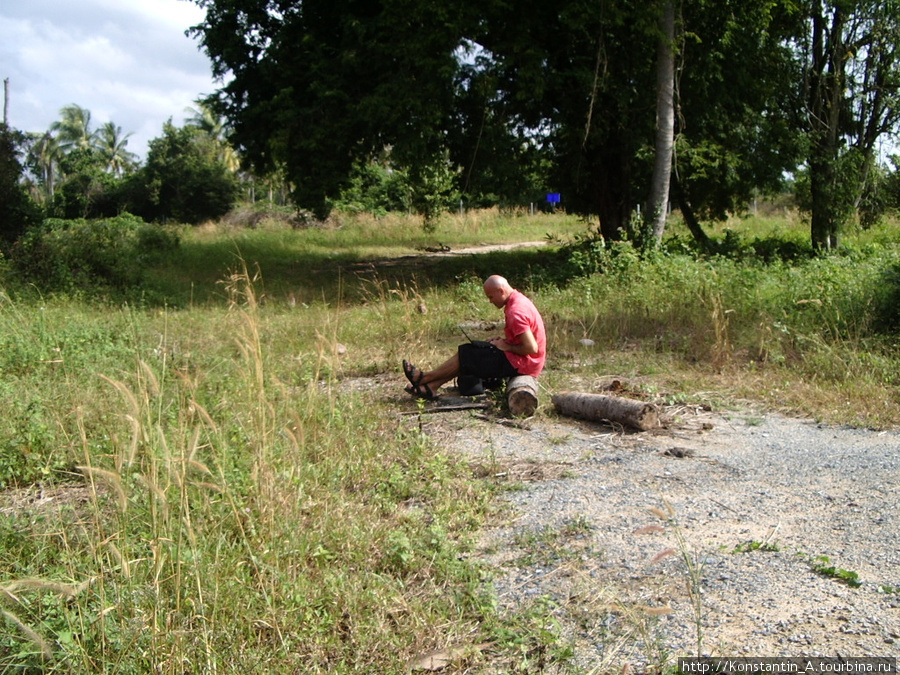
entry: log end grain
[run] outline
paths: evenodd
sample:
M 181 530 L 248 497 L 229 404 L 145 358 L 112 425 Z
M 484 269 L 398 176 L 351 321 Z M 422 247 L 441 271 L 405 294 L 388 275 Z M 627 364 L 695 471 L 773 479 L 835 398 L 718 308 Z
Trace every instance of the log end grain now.
M 507 399 L 510 411 L 514 417 L 530 417 L 534 415 L 538 405 L 538 389 L 537 380 L 530 376 L 520 375 L 510 379 L 507 385 Z

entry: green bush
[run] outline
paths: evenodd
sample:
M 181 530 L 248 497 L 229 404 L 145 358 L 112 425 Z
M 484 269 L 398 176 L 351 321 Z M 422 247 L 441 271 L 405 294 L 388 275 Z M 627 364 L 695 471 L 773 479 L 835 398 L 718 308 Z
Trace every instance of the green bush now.
M 889 333 L 900 333 L 900 262 L 894 262 L 883 271 L 876 296 L 875 309 L 876 327 L 879 331 Z
M 341 193 L 334 205 L 336 209 L 349 213 L 357 213 L 368 212 L 380 217 L 390 212 L 406 212 L 410 207 L 409 201 L 410 191 L 406 172 L 399 170 L 392 170 L 380 163 L 372 162 L 355 168 L 349 184 Z
M 123 291 L 139 286 L 142 279 L 142 263 L 159 254 L 174 250 L 179 244 L 178 236 L 160 227 L 149 225 L 128 213 L 114 218 L 95 220 L 78 219 L 74 220 L 48 219 L 40 226 L 29 230 L 17 243 L 10 258 L 12 267 L 24 280 L 34 284 L 44 292 L 76 292 L 96 288 Z
M 192 127 L 175 128 L 170 122 L 164 125 L 164 136 L 151 141 L 145 166 L 136 175 L 134 190 L 135 211 L 148 221 L 196 224 L 221 217 L 229 212 L 237 200 L 239 189 L 237 176 L 218 158 L 218 145 L 200 130 Z
M 180 245 L 180 238 L 177 232 L 173 229 L 152 224 L 142 223 L 136 231 L 135 251 L 143 261 L 154 261 L 177 250 Z
M 637 249 L 628 241 L 617 241 L 607 242 L 599 230 L 588 229 L 586 233 L 574 236 L 573 241 L 563 246 L 559 252 L 561 259 L 560 264 L 562 273 L 561 278 L 588 276 L 598 273 L 611 274 L 617 276 L 626 275 L 638 267 L 639 257 Z

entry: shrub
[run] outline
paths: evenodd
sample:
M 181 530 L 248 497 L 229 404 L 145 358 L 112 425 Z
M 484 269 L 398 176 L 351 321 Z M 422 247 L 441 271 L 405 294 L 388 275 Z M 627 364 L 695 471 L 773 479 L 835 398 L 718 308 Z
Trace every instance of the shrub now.
M 136 229 L 135 251 L 141 261 L 154 261 L 163 255 L 174 252 L 180 246 L 180 238 L 177 232 L 173 229 L 152 224 L 142 223 Z
M 596 273 L 604 273 L 617 275 L 625 275 L 634 270 L 639 262 L 639 255 L 637 250 L 629 241 L 607 242 L 599 231 L 590 229 L 584 234 L 575 236 L 573 241 L 563 246 L 559 251 L 565 268 L 565 276 L 589 276 Z
M 164 136 L 151 141 L 146 164 L 137 175 L 137 187 L 147 192 L 137 201 L 141 202 L 138 212 L 146 219 L 158 222 L 172 221 L 191 224 L 196 224 L 224 216 L 234 205 L 239 192 L 237 176 L 217 158 L 217 145 L 199 129 L 190 127 L 177 128 L 168 122 L 164 127 Z
M 140 264 L 159 253 L 170 251 L 178 246 L 177 235 L 156 226 L 151 226 L 128 213 L 114 218 L 95 220 L 72 220 L 48 219 L 39 227 L 29 230 L 17 243 L 11 256 L 12 269 L 26 280 L 49 292 L 73 292 L 97 286 L 121 291 L 139 285 L 142 275 Z
M 381 217 L 392 211 L 399 212 L 408 211 L 410 190 L 406 172 L 399 170 L 393 170 L 381 163 L 372 162 L 364 165 L 359 165 L 355 168 L 349 184 L 341 193 L 334 205 L 337 209 L 349 213 L 358 213 L 367 212 Z
M 884 270 L 881 277 L 881 282 L 878 286 L 874 310 L 876 327 L 880 331 L 890 333 L 900 333 L 900 262 L 895 262 Z

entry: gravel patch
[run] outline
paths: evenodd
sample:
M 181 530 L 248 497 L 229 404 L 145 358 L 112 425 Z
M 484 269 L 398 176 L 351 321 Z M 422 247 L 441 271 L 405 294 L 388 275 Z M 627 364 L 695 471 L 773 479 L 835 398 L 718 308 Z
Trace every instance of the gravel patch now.
M 684 407 L 664 410 L 665 428 L 636 434 L 561 417 L 543 410 L 522 429 L 465 411 L 430 415 L 425 427 L 443 446 L 467 459 L 480 479 L 505 481 L 516 488 L 504 493 L 501 518 L 482 534 L 474 557 L 493 571 L 491 581 L 502 609 L 523 610 L 536 603 L 550 608 L 560 634 L 576 651 L 567 673 L 655 669 L 681 656 L 897 656 L 900 652 L 900 532 L 896 487 L 900 482 L 900 434 L 828 426 L 774 414 L 742 413 L 722 414 Z

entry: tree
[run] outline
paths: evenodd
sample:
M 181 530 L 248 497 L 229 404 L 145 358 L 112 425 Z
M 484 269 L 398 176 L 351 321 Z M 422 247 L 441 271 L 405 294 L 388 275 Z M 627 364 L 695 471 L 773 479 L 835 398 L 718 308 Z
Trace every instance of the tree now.
M 410 166 L 440 155 L 452 113 L 454 79 L 459 65 L 455 56 L 461 29 L 472 11 L 463 3 L 429 3 L 403 0 L 307 0 L 276 5 L 263 0 L 235 3 L 228 0 L 195 0 L 206 9 L 206 19 L 196 30 L 218 76 L 229 75 L 229 80 L 209 103 L 230 121 L 233 140 L 250 166 L 260 175 L 282 167 L 293 184 L 294 202 L 322 217 L 328 213 L 329 203 L 347 186 L 356 162 L 371 159 L 389 145 L 398 166 Z
M 805 106 L 799 125 L 806 135 L 807 146 L 808 198 L 805 205 L 811 216 L 811 237 L 814 250 L 825 251 L 838 247 L 840 230 L 852 217 L 864 192 L 873 165 L 877 140 L 895 129 L 900 118 L 900 11 L 895 3 L 872 0 L 854 0 L 842 1 L 810 0 L 806 31 L 796 48 L 804 66 L 803 91 Z
M 49 203 L 53 198 L 55 190 L 55 185 L 59 175 L 59 163 L 62 153 L 57 139 L 49 131 L 42 134 L 29 134 L 29 150 L 27 154 L 27 162 L 37 181 L 37 187 L 35 191 L 39 200 L 43 203 Z
M 550 184 L 548 170 L 549 166 L 542 155 L 540 136 L 515 125 L 501 106 L 498 94 L 498 80 L 492 68 L 492 56 L 478 45 L 464 40 L 460 53 L 460 61 L 455 88 L 455 108 L 452 127 L 447 131 L 447 143 L 453 162 L 460 167 L 459 186 L 460 196 L 471 206 L 516 206 L 540 200 Z
M 777 193 L 783 189 L 785 173 L 795 169 L 800 148 L 796 125 L 796 112 L 800 104 L 797 87 L 801 77 L 790 42 L 801 32 L 804 15 L 793 3 L 778 0 L 726 3 L 711 1 L 686 2 L 681 5 L 683 30 L 677 80 L 676 148 L 671 193 L 695 239 L 706 249 L 712 245 L 701 226 L 701 221 L 721 221 L 731 213 L 744 211 L 758 193 Z
M 93 147 L 95 135 L 91 128 L 91 115 L 90 111 L 75 104 L 71 104 L 60 110 L 61 119 L 53 123 L 50 128 L 50 132 L 55 132 L 57 140 L 62 151 L 66 152 L 77 149 L 84 150 Z
M 0 123 L 0 244 L 5 250 L 13 243 L 31 226 L 38 221 L 38 211 L 23 188 L 20 181 L 24 170 L 18 158 L 17 143 L 20 135 L 12 131 L 6 124 Z
M 675 84 L 675 9 L 673 0 L 668 0 L 663 4 L 660 22 L 660 31 L 657 50 L 657 82 L 656 131 L 653 170 L 650 187 L 650 196 L 646 212 L 647 229 L 655 246 L 660 244 L 665 229 L 674 146 L 675 112 L 674 90 Z
M 232 208 L 239 192 L 236 176 L 219 160 L 216 147 L 207 134 L 192 126 L 177 128 L 169 121 L 163 127 L 163 137 L 151 140 L 145 165 L 135 178 L 146 190 L 143 199 L 136 198 L 135 212 L 148 220 L 161 221 L 173 220 L 190 224 L 195 224 L 222 216 Z
M 523 139 L 533 139 L 550 165 L 547 180 L 562 196 L 567 209 L 597 217 L 603 237 L 614 240 L 631 233 L 631 215 L 637 203 L 634 186 L 648 177 L 646 160 L 637 160 L 641 149 L 652 145 L 654 121 L 652 104 L 648 104 L 647 94 L 654 91 L 654 62 L 657 27 L 653 13 L 619 2 L 593 2 L 569 0 L 553 3 L 532 0 L 517 4 L 513 15 L 504 3 L 485 4 L 474 39 L 489 56 L 488 68 L 497 85 L 493 105 L 496 115 Z M 639 171 L 645 172 L 640 181 L 637 177 Z
M 449 151 L 451 164 L 461 167 L 458 186 L 465 191 L 514 193 L 511 170 L 518 159 L 530 175 L 540 175 L 547 188 L 563 193 L 565 208 L 598 217 L 603 236 L 612 239 L 635 235 L 631 218 L 640 197 L 649 196 L 656 136 L 657 47 L 661 42 L 659 20 L 675 4 L 656 0 L 648 7 L 618 0 L 520 0 L 512 13 L 506 0 L 427 2 L 423 0 L 310 0 L 275 3 L 264 0 L 194 0 L 207 10 L 205 21 L 194 29 L 213 62 L 214 74 L 231 78 L 210 102 L 233 126 L 235 143 L 257 172 L 284 167 L 297 203 L 321 214 L 348 183 L 354 167 L 390 146 L 398 166 L 415 172 Z M 692 214 L 718 214 L 734 206 L 763 182 L 781 176 L 790 153 L 781 151 L 791 136 L 781 134 L 781 90 L 789 52 L 783 44 L 791 0 L 749 0 L 742 2 L 685 1 L 680 4 L 685 41 L 678 70 L 678 112 L 676 147 L 687 151 L 675 167 L 683 204 L 692 206 Z M 655 200 L 659 201 L 667 182 L 659 172 Z M 687 90 L 698 98 L 686 102 Z
M 685 0 L 676 6 L 662 0 L 638 7 L 626 2 L 565 0 L 553 4 L 534 1 L 517 4 L 515 18 L 507 18 L 502 5 L 482 22 L 485 32 L 477 39 L 490 55 L 498 84 L 498 99 L 513 127 L 539 130 L 542 144 L 552 165 L 551 181 L 562 192 L 568 209 L 598 216 L 601 235 L 608 240 L 636 234 L 631 218 L 640 196 L 648 196 L 653 181 L 655 194 L 645 212 L 649 218 L 658 215 L 653 235 L 661 238 L 665 212 L 662 195 L 668 186 L 662 162 L 652 181 L 654 159 L 669 160 L 670 122 L 656 123 L 658 111 L 675 114 L 675 195 L 687 216 L 719 218 L 745 205 L 756 188 L 772 189 L 794 160 L 790 135 L 781 133 L 791 104 L 790 51 L 781 43 L 796 32 L 792 3 L 775 0 L 732 2 Z M 660 84 L 674 81 L 674 108 L 668 108 L 669 94 Z M 673 40 L 676 19 L 683 37 Z M 660 105 L 653 106 L 658 92 L 664 97 Z M 697 238 L 705 236 L 697 223 Z
M 110 217 L 118 215 L 123 209 L 119 199 L 119 180 L 106 170 L 106 159 L 94 148 L 73 149 L 59 159 L 61 178 L 55 189 L 53 200 L 48 209 L 50 215 L 68 219 Z
M 123 134 L 122 128 L 117 126 L 112 122 L 108 122 L 101 126 L 94 139 L 94 147 L 99 153 L 106 165 L 106 169 L 119 178 L 126 172 L 134 168 L 138 157 L 127 150 L 128 139 L 132 134 Z
M 198 107 L 186 109 L 192 114 L 186 121 L 187 125 L 196 127 L 206 133 L 217 147 L 219 160 L 231 171 L 237 172 L 240 167 L 239 159 L 229 141 L 230 129 L 226 120 L 215 112 L 211 106 L 201 100 L 196 102 Z
M 418 162 L 411 170 L 408 178 L 412 193 L 412 204 L 423 217 L 425 232 L 432 232 L 436 229 L 438 216 L 447 210 L 453 201 L 459 198 L 454 188 L 458 170 L 454 167 L 446 153 L 427 162 Z

